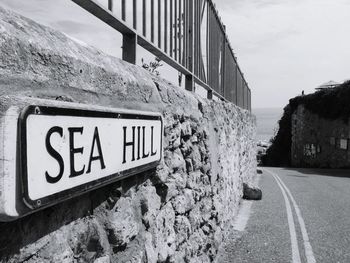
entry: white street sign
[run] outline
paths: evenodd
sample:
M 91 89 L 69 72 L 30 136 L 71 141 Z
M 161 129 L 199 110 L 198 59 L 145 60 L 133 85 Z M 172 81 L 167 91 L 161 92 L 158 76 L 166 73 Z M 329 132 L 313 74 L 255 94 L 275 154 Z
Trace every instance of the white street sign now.
M 18 126 L 19 137 L 18 145 L 20 150 L 18 167 L 22 189 L 24 202 L 31 210 L 50 205 L 104 185 L 130 175 L 148 170 L 156 167 L 162 156 L 162 117 L 158 114 L 122 110 L 122 112 L 107 112 L 38 106 L 30 106 L 22 112 Z

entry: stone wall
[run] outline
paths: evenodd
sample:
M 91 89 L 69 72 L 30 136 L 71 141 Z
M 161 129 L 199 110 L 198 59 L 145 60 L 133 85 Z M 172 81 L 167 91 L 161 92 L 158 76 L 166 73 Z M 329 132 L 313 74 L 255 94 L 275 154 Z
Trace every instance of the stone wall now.
M 308 167 L 341 168 L 350 167 L 350 146 L 349 142 L 350 138 L 350 128 L 349 121 L 345 121 L 342 119 L 336 119 L 332 120 L 323 118 L 309 111 L 301 104 L 297 108 L 292 115 L 292 138 L 291 155 L 292 165 L 298 167 Z
M 11 105 L 31 103 L 44 100 L 53 104 L 58 101 L 116 108 L 157 111 L 164 115 L 164 158 L 156 170 L 142 173 L 35 213 L 12 222 L 0 223 L 0 262 L 212 262 L 222 241 L 226 238 L 242 195 L 243 182 L 251 183 L 256 170 L 255 119 L 250 113 L 228 103 L 203 99 L 152 75 L 140 68 L 104 54 L 96 49 L 79 44 L 60 33 L 0 8 L 0 101 L 2 114 Z

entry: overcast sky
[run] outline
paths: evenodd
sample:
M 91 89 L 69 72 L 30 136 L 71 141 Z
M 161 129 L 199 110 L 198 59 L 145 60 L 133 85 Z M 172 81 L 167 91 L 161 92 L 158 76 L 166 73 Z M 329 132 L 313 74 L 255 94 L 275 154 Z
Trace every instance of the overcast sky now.
M 238 61 L 252 91 L 252 108 L 273 107 L 282 107 L 287 104 L 289 98 L 296 96 L 303 90 L 307 93 L 311 92 L 319 85 L 330 80 L 341 82 L 350 78 L 350 0 L 214 0 L 224 23 L 233 48 L 238 58 Z M 120 35 L 116 32 L 78 7 L 69 0 L 0 0 L 0 5 L 14 10 L 39 22 L 60 30 L 73 37 L 96 47 L 110 54 L 120 57 L 121 51 Z

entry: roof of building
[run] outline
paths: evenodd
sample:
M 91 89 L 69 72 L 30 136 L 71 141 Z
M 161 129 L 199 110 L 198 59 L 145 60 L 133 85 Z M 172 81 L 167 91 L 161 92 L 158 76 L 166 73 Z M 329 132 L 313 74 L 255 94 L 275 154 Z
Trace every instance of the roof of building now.
M 336 82 L 332 80 L 330 81 L 329 81 L 325 83 L 324 83 L 316 88 L 318 90 L 322 89 L 333 88 L 340 85 L 341 83 Z

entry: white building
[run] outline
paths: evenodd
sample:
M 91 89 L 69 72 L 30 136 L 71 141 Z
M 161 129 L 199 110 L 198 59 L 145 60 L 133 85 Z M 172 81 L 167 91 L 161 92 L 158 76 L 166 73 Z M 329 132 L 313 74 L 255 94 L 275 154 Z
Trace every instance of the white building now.
M 329 81 L 317 87 L 316 90 L 321 90 L 333 88 L 339 86 L 341 83 L 336 82 L 332 80 L 330 81 Z

